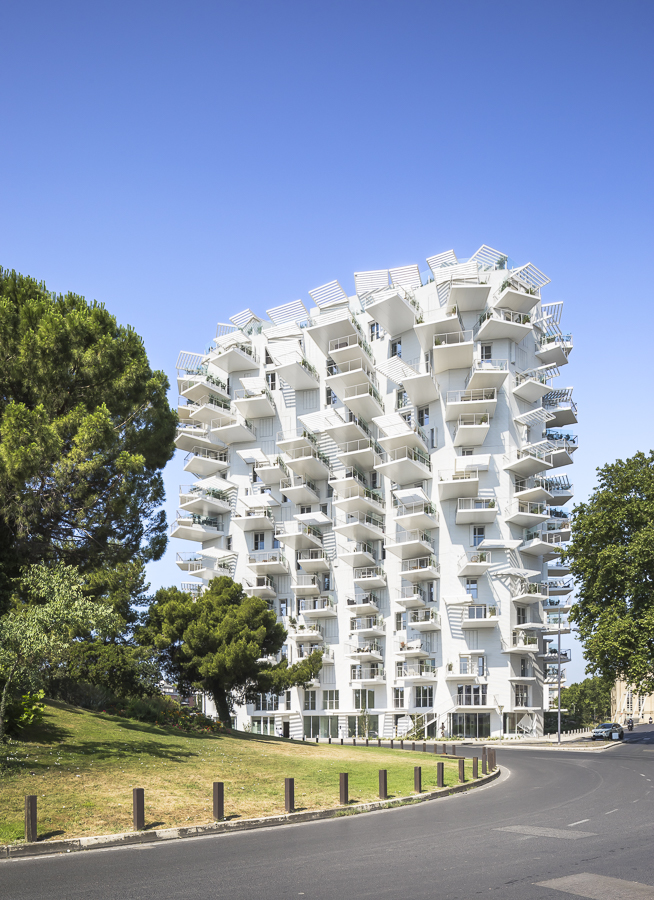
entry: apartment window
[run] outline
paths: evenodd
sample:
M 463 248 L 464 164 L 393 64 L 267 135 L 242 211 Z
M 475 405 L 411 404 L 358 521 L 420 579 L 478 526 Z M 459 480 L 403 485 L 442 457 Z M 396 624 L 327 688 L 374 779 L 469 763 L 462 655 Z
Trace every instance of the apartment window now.
M 310 691 L 304 691 L 304 711 L 316 711 L 316 693 L 315 689 Z
M 280 654 L 281 652 L 281 659 L 284 660 L 288 660 L 288 645 L 284 644 L 281 649 Z
M 373 470 L 370 475 L 370 483 L 372 489 L 377 489 L 379 485 L 378 481 L 379 473 Z
M 273 541 L 272 546 L 273 549 L 279 549 L 281 545 L 279 539 L 275 537 L 273 537 Z
M 466 657 L 461 657 L 459 664 L 459 674 L 466 675 L 469 673 L 469 659 Z
M 492 344 L 481 344 L 481 360 L 485 360 L 484 361 L 492 359 Z
M 434 583 L 433 581 L 426 584 L 426 598 L 427 602 L 434 602 L 435 598 Z
M 525 658 L 520 658 L 520 677 L 530 677 L 530 672 L 529 661 Z
M 473 578 L 466 578 L 466 594 L 472 598 L 476 600 L 478 597 L 478 580 Z
M 227 536 L 226 541 L 226 549 L 231 551 L 232 547 L 232 538 L 231 536 Z
M 393 700 L 395 709 L 404 709 L 404 688 L 393 688 Z
M 478 705 L 485 706 L 487 702 L 487 685 L 466 685 L 458 684 L 457 695 L 457 706 L 469 706 Z
M 288 616 L 288 599 L 283 597 L 280 601 L 280 616 L 284 617 Z
M 254 532 L 253 542 L 254 550 L 261 550 L 265 549 L 265 532 Z
M 354 705 L 355 709 L 369 709 L 374 708 L 375 704 L 374 695 L 374 690 L 354 689 Z
M 288 690 L 285 693 L 285 706 L 286 710 L 290 710 L 291 708 L 291 692 L 292 691 Z
M 418 424 L 422 427 L 427 427 L 429 424 L 429 406 L 419 407 L 417 411 Z
M 254 734 L 275 735 L 275 721 L 274 717 L 259 717 L 255 718 L 252 718 L 252 731 Z
M 271 392 L 276 390 L 276 372 L 270 372 L 266 374 L 266 379 L 268 388 Z
M 528 686 L 524 685 L 515 685 L 515 707 L 529 707 Z
M 518 606 L 516 609 L 516 625 L 525 625 L 527 622 L 527 608 Z
M 474 448 L 470 447 L 463 447 L 465 448 L 461 448 L 461 456 L 473 456 L 474 454 Z
M 321 513 L 324 515 L 328 515 L 328 504 L 321 504 L 320 509 Z
M 433 686 L 419 686 L 415 688 L 415 705 L 419 708 L 428 708 L 433 706 Z
M 472 531 L 472 546 L 477 547 L 484 541 L 485 537 L 485 526 L 473 526 Z
M 405 630 L 407 626 L 407 612 L 397 612 L 395 616 L 395 630 L 400 631 Z
M 381 330 L 379 322 L 370 322 L 370 340 L 372 341 L 377 340 L 381 338 Z
M 329 591 L 331 586 L 330 579 L 330 575 L 331 574 L 327 573 L 322 575 L 322 591 Z
M 409 400 L 406 391 L 402 389 L 398 389 L 396 392 L 396 409 L 402 409 L 409 405 Z
M 430 432 L 430 448 L 435 450 L 437 445 L 436 440 L 436 429 L 431 427 Z
M 255 701 L 255 711 L 278 711 L 279 707 L 279 696 L 267 692 L 267 694 L 258 694 Z
M 339 690 L 328 690 L 323 692 L 323 708 L 329 710 L 339 710 Z
M 309 504 L 308 506 L 300 506 L 300 514 L 310 514 L 312 509 L 312 508 Z
M 270 365 L 274 364 L 274 361 L 267 348 L 265 348 L 264 353 L 265 366 L 266 365 Z
M 486 605 L 472 605 L 468 607 L 468 619 L 486 619 Z
M 477 676 L 484 676 L 486 673 L 485 656 L 479 656 L 475 659 L 477 659 Z
M 329 406 L 335 405 L 337 401 L 337 397 L 330 387 L 326 387 L 326 405 Z
M 401 339 L 391 341 L 390 348 L 390 357 L 396 357 L 401 358 L 402 354 L 402 348 Z

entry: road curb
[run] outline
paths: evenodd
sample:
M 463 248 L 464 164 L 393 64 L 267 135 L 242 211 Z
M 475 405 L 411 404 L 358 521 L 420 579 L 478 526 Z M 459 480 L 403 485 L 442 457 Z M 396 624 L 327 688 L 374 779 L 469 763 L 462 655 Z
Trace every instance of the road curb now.
M 89 850 L 158 842 L 204 836 L 233 833 L 261 828 L 323 820 L 400 807 L 442 798 L 455 794 L 469 791 L 493 781 L 499 777 L 501 770 L 498 766 L 493 772 L 476 780 L 429 792 L 388 800 L 307 812 L 298 812 L 269 817 L 188 827 L 181 827 L 140 832 L 129 832 L 110 835 L 93 836 L 74 839 L 0 846 L 0 860 L 24 858 Z

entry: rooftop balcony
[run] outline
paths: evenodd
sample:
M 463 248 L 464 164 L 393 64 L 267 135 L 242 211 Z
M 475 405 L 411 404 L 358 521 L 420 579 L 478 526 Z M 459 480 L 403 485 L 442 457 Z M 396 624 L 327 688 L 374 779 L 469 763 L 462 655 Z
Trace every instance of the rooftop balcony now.
M 241 510 L 234 515 L 232 521 L 234 525 L 242 529 L 243 532 L 264 531 L 275 531 L 276 524 L 271 507 L 253 507 Z
M 385 670 L 381 666 L 373 664 L 368 666 L 350 666 L 350 682 L 360 684 L 374 684 L 384 682 L 386 677 Z
M 378 595 L 373 592 L 370 593 L 347 598 L 347 611 L 356 615 L 373 615 L 378 613 L 380 603 Z
M 338 553 L 338 558 L 344 563 L 353 567 L 362 567 L 375 566 L 377 562 L 372 545 L 364 541 L 357 542 L 348 542 Z
M 408 614 L 408 625 L 414 630 L 420 632 L 428 632 L 439 631 L 441 628 L 440 616 L 435 609 L 418 609 L 412 610 Z
M 536 356 L 544 365 L 560 367 L 567 364 L 569 355 L 573 347 L 572 334 L 554 334 L 552 335 L 544 335 L 536 345 Z
M 349 334 L 339 338 L 335 338 L 330 341 L 327 355 L 339 365 L 354 359 L 361 358 L 363 352 L 374 367 L 374 355 L 372 349 L 361 333 L 358 332 L 353 334 Z
M 252 585 L 246 584 L 243 585 L 244 592 L 249 596 L 256 596 L 265 599 L 271 599 L 277 596 L 275 581 L 268 575 L 256 575 Z
M 259 363 L 258 355 L 251 345 L 244 343 L 236 343 L 226 347 L 218 347 L 211 351 L 210 358 L 212 363 L 223 371 L 229 374 L 237 372 L 248 371 L 258 367 Z
M 426 321 L 419 321 L 415 324 L 414 329 L 424 353 L 428 351 L 434 346 L 434 338 L 439 335 L 451 333 L 464 333 L 463 323 L 457 305 L 449 303 L 447 307 L 439 310 Z
M 471 329 L 462 332 L 456 331 L 444 334 L 438 334 L 434 336 L 433 354 L 433 369 L 436 374 L 452 369 L 467 368 L 472 366 L 474 345 Z
M 358 567 L 353 570 L 353 581 L 355 585 L 366 590 L 377 588 L 382 588 L 386 586 L 386 574 L 383 568 L 378 566 L 371 566 L 367 567 Z
M 433 580 L 440 577 L 440 566 L 435 556 L 431 555 L 418 558 L 414 558 L 403 560 L 401 566 L 401 576 L 404 580 L 413 584 Z
M 215 557 L 206 556 L 199 552 L 185 552 L 176 554 L 176 563 L 180 570 L 201 579 L 208 581 L 216 577 L 225 576 L 231 577 L 231 569 Z
M 458 498 L 457 502 L 456 525 L 479 524 L 490 524 L 495 520 L 497 513 L 497 508 L 495 499 L 491 498 L 474 497 L 472 498 Z
M 479 471 L 476 469 L 467 469 L 460 471 L 439 471 L 439 499 L 444 500 L 455 499 L 463 497 L 477 497 L 479 489 Z
M 516 577 L 512 577 L 511 582 L 511 600 L 520 604 L 538 603 L 547 601 L 549 594 L 549 586 L 547 582 L 531 582 L 526 579 Z
M 210 487 L 203 487 L 197 484 L 185 486 L 180 486 L 179 493 L 179 501 L 180 509 L 186 512 L 202 516 L 208 516 L 231 511 L 230 497 L 226 492 Z
M 232 444 L 252 441 L 256 440 L 256 429 L 253 423 L 239 415 L 238 417 L 222 417 L 214 418 L 211 423 L 211 433 L 225 444 L 229 445 Z
M 383 648 L 381 644 L 378 640 L 366 640 L 361 638 L 355 643 L 349 642 L 344 644 L 345 654 L 346 657 L 357 661 L 357 663 L 362 662 L 383 661 Z
M 275 526 L 275 538 L 281 543 L 293 550 L 318 549 L 322 547 L 322 534 L 316 527 L 295 521 L 291 522 L 286 522 L 277 522 Z
M 362 305 L 367 313 L 369 313 L 373 320 L 379 322 L 386 332 L 390 334 L 400 334 L 413 328 L 416 322 L 422 315 L 419 305 L 411 294 L 402 288 L 390 288 L 386 290 L 373 293 L 362 301 Z
M 497 388 L 486 388 L 478 390 L 448 391 L 446 402 L 445 421 L 455 421 L 463 415 L 477 414 L 492 418 L 497 405 Z
M 299 612 L 304 616 L 305 620 L 319 618 L 335 618 L 337 615 L 337 607 L 332 597 L 319 597 L 315 599 L 301 599 L 299 602 Z
M 328 479 L 330 472 L 330 466 L 328 458 L 321 451 L 314 447 L 305 447 L 287 451 L 287 466 L 291 470 L 298 476 L 315 481 Z
M 280 451 L 288 453 L 300 449 L 306 449 L 317 448 L 317 441 L 316 436 L 303 427 L 299 427 L 286 431 L 278 431 L 276 437 L 276 443 Z
M 486 574 L 492 563 L 491 553 L 488 551 L 477 551 L 473 552 L 465 553 L 459 558 L 458 565 L 458 571 L 457 573 L 459 577 L 477 577 Z
M 188 421 L 178 423 L 176 430 L 176 435 L 174 441 L 176 448 L 185 451 L 194 451 L 198 449 L 215 449 L 217 442 L 213 440 L 209 433 L 208 427 L 201 423 Z
M 279 379 L 283 381 L 296 391 L 316 389 L 319 385 L 319 374 L 315 367 L 303 356 L 299 352 L 291 353 L 274 360 L 273 366 L 266 367 L 268 371 L 274 371 Z
M 468 390 L 499 389 L 507 378 L 508 374 L 508 360 L 504 359 L 474 359 L 470 373 L 466 378 L 465 387 Z
M 405 503 L 400 501 L 395 508 L 395 520 L 397 525 L 408 531 L 415 529 L 424 529 L 429 530 L 439 527 L 439 515 L 433 504 L 429 502 L 425 502 Z
M 488 309 L 480 316 L 477 324 L 473 330 L 473 335 L 476 341 L 490 341 L 508 339 L 518 343 L 532 330 L 531 319 L 530 315 L 506 308 L 493 307 Z
M 385 523 L 383 518 L 369 512 L 354 512 L 344 514 L 336 519 L 336 523 L 334 527 L 335 532 L 350 540 L 369 542 L 383 539 Z
M 211 449 L 195 446 L 186 455 L 184 461 L 184 470 L 192 474 L 202 478 L 212 476 L 229 468 L 230 464 L 230 458 L 228 449 Z
M 484 442 L 490 427 L 490 423 L 489 416 L 485 413 L 459 415 L 459 417 L 454 431 L 454 447 L 464 446 L 471 447 L 481 446 Z
M 577 407 L 572 398 L 572 389 L 567 389 L 553 390 L 544 396 L 542 402 L 543 408 L 549 413 L 551 418 L 548 419 L 548 426 L 554 428 L 559 428 L 577 424 L 578 420 L 577 415 Z
M 505 471 L 510 471 L 524 478 L 546 471 L 552 468 L 551 454 L 544 450 L 533 446 L 517 450 L 510 460 L 504 467 Z
M 310 319 L 307 333 L 311 336 L 325 356 L 329 355 L 330 342 L 357 333 L 357 326 L 348 308 L 342 308 L 332 311 L 324 311 L 314 318 Z
M 289 471 L 281 456 L 277 455 L 272 455 L 263 460 L 255 462 L 254 466 L 254 470 L 257 476 L 264 484 L 269 485 L 279 484 L 282 479 L 290 477 Z
M 383 618 L 378 616 L 365 616 L 361 617 L 351 617 L 349 625 L 350 635 L 356 635 L 362 637 L 370 637 L 383 636 L 385 632 L 385 622 Z
M 332 504 L 339 510 L 349 513 L 371 513 L 379 515 L 383 515 L 385 511 L 385 503 L 380 493 L 370 489 L 357 482 L 350 487 L 338 487 Z
M 417 685 L 426 684 L 433 684 L 437 679 L 438 672 L 435 661 L 436 660 L 424 659 L 417 662 L 397 662 L 395 668 L 395 676 L 396 680 L 402 681 L 406 684 L 413 684 Z
M 324 549 L 305 549 L 297 552 L 296 556 L 296 560 L 305 572 L 310 573 L 322 573 L 329 572 L 331 564 L 330 558 Z
M 384 544 L 386 551 L 403 560 L 433 554 L 435 550 L 435 543 L 432 539 L 430 533 L 420 530 L 398 531 L 394 536 L 387 536 Z
M 342 361 L 338 366 L 333 360 L 327 362 L 327 370 L 326 383 L 339 397 L 345 392 L 346 388 L 365 383 L 378 389 L 377 379 L 373 364 L 366 358 L 361 357 Z
M 416 449 L 406 446 L 386 451 L 381 463 L 375 466 L 375 470 L 388 477 L 394 482 L 401 485 L 432 478 L 432 467 L 428 456 Z
M 308 479 L 297 476 L 280 479 L 280 492 L 296 505 L 311 504 L 319 501 L 319 492 L 317 487 L 314 482 Z
M 226 400 L 229 401 L 229 394 L 226 382 L 216 376 L 209 374 L 205 371 L 200 371 L 193 374 L 187 374 L 183 377 L 178 377 L 178 393 L 188 401 L 196 401 L 209 394 L 213 394 Z
M 244 417 L 253 419 L 258 418 L 274 416 L 276 411 L 275 404 L 271 393 L 266 387 L 259 390 L 238 389 L 234 391 L 234 405 Z
M 552 390 L 550 381 L 552 379 L 545 373 L 535 370 L 522 373 L 516 373 L 513 394 L 526 402 L 535 403 Z
M 296 577 L 296 583 L 292 586 L 296 597 L 317 597 L 321 592 L 321 587 L 320 580 L 313 574 L 304 574 L 298 573 Z
M 194 515 L 179 510 L 176 514 L 176 521 L 171 524 L 170 531 L 171 537 L 202 542 L 209 541 L 223 535 L 223 518 L 203 515 Z
M 384 413 L 384 402 L 382 397 L 377 388 L 368 382 L 364 382 L 349 386 L 345 388 L 342 399 L 344 404 L 357 416 L 363 417 L 369 419 Z
M 386 450 L 392 450 L 402 447 L 409 447 L 425 453 L 429 453 L 429 438 L 424 428 L 419 425 L 412 414 L 402 415 L 396 413 L 376 419 L 380 432 L 379 444 Z
M 285 575 L 289 574 L 289 563 L 281 550 L 272 550 L 264 551 L 251 551 L 248 555 L 248 560 L 247 565 L 256 575 Z
M 415 638 L 396 641 L 394 645 L 394 652 L 404 659 L 419 659 L 429 657 L 430 651 L 424 638 Z
M 523 527 L 530 528 L 547 521 L 550 517 L 550 508 L 546 504 L 537 502 L 521 500 L 514 500 L 505 511 L 505 520 L 507 523 Z
M 415 609 L 424 608 L 428 600 L 428 596 L 425 590 L 417 583 L 402 587 L 396 601 L 398 605 L 408 610 Z
M 367 472 L 371 471 L 379 460 L 384 450 L 379 443 L 372 439 L 361 439 L 347 442 L 340 444 L 336 456 L 346 467 L 354 467 Z M 365 478 L 362 483 L 365 483 Z
M 499 621 L 498 607 L 492 605 L 478 604 L 474 600 L 473 603 L 464 609 L 464 616 L 461 624 L 464 629 L 468 628 L 475 629 L 482 627 L 494 627 Z

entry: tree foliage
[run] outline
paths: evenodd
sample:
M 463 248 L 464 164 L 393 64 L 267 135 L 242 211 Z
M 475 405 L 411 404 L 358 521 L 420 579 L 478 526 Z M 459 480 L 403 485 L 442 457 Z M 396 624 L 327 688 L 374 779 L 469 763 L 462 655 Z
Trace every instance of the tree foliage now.
M 55 296 L 33 279 L 0 269 L 0 612 L 7 607 L 11 583 L 25 564 L 60 561 L 76 566 L 87 579 L 87 589 L 96 596 L 112 598 L 124 619 L 130 619 L 130 596 L 144 586 L 138 581 L 145 561 L 160 558 L 166 546 L 166 524 L 162 506 L 164 494 L 160 470 L 173 454 L 176 415 L 167 402 L 168 381 L 163 372 L 152 372 L 141 338 L 128 326 L 120 326 L 102 305 L 71 293 Z
M 278 694 L 292 685 L 305 684 L 320 671 L 322 654 L 317 652 L 289 667 L 286 660 L 273 664 L 261 660 L 279 653 L 287 633 L 261 598 L 245 596 L 241 586 L 225 575 L 211 581 L 207 590 L 198 599 L 172 588 L 159 590 L 150 608 L 143 628 L 137 631 L 137 640 L 152 644 L 164 654 L 164 671 L 185 692 L 196 686 L 208 692 L 213 698 L 221 722 L 229 727 L 234 703 L 251 702 L 259 693 L 272 692 Z
M 612 682 L 600 677 L 592 677 L 561 689 L 561 707 L 567 709 L 567 720 L 574 725 L 583 726 L 594 724 L 598 721 L 610 718 L 611 712 L 611 700 Z
M 598 485 L 588 502 L 575 506 L 572 527 L 572 541 L 566 553 L 578 588 L 578 598 L 571 611 L 571 620 L 577 624 L 588 664 L 587 671 L 601 675 L 612 683 L 621 678 L 644 694 L 654 692 L 654 451 L 648 454 L 640 453 L 625 461 L 619 460 L 598 470 Z

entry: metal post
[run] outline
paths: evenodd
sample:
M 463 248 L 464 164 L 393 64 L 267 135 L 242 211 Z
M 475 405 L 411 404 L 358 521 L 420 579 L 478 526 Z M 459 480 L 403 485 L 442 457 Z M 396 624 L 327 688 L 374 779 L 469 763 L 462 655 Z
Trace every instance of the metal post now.
M 427 748 L 426 742 L 423 742 L 422 751 L 422 752 L 426 752 Z
M 340 805 L 348 805 L 349 800 L 348 797 L 348 773 L 340 773 Z
M 447 746 L 448 745 L 444 744 L 441 746 L 443 747 L 442 752 L 443 755 L 447 755 Z
M 294 802 L 294 778 L 285 778 L 285 810 L 287 813 L 291 813 L 295 811 Z
M 415 742 L 412 742 L 411 746 L 411 750 L 414 751 L 415 751 Z
M 141 830 L 145 828 L 144 815 L 144 788 L 133 788 L 133 827 L 135 831 Z
M 456 745 L 453 745 L 452 747 L 451 754 L 454 756 L 456 756 Z
M 394 741 L 391 737 L 390 744 L 390 748 L 393 749 L 394 749 Z
M 387 800 L 387 770 L 379 770 L 379 798 L 383 800 Z
M 25 795 L 25 842 L 37 842 L 37 795 Z
M 419 765 L 414 768 L 414 791 L 417 793 L 422 793 L 421 768 Z
M 557 743 L 561 744 L 561 617 L 559 612 L 558 619 L 558 701 L 557 724 Z
M 444 762 L 437 762 L 437 787 L 441 788 L 444 787 Z
M 488 771 L 487 767 L 488 765 L 487 758 L 487 748 L 483 746 L 482 753 L 482 775 L 486 775 Z
M 367 748 L 369 745 L 369 740 L 366 736 L 365 745 Z
M 401 749 L 404 749 L 404 741 L 403 738 L 400 742 Z
M 381 747 L 381 738 L 378 738 L 377 741 L 378 743 L 378 747 Z
M 478 768 L 478 761 L 479 763 L 478 757 L 473 757 L 472 765 L 473 771 L 473 779 L 477 779 L 479 777 Z
M 458 766 L 459 782 L 465 782 L 465 758 L 459 758 L 458 762 Z
M 224 783 L 220 782 L 213 782 L 213 815 L 215 822 L 224 818 Z

